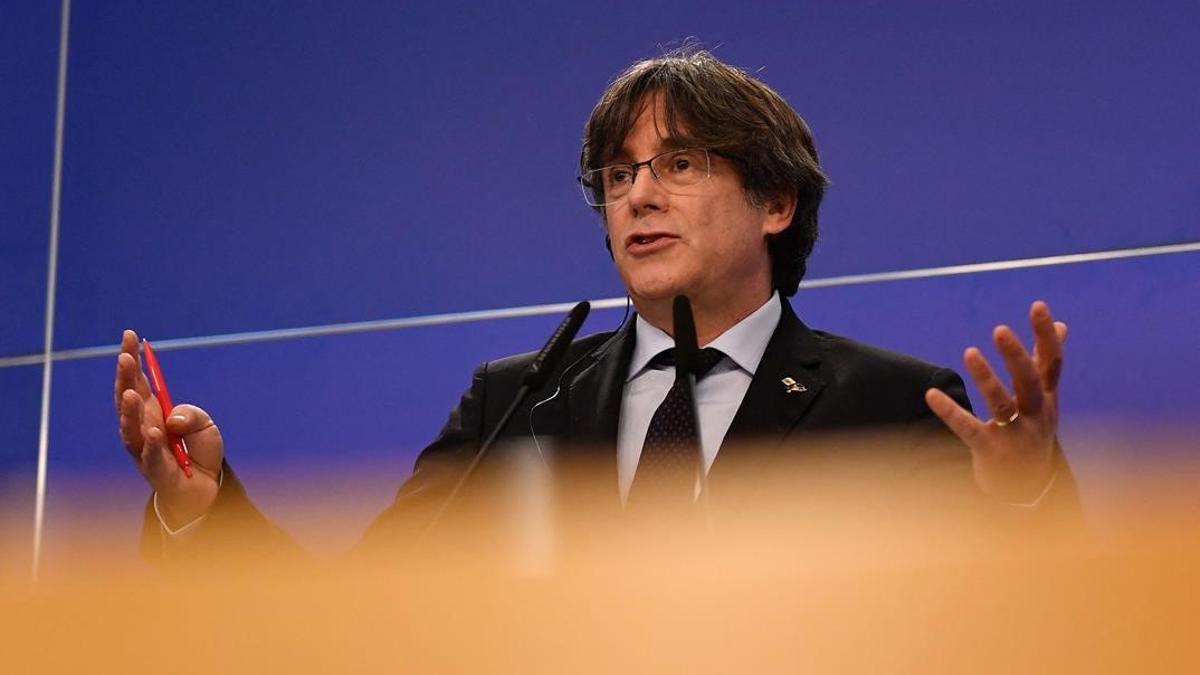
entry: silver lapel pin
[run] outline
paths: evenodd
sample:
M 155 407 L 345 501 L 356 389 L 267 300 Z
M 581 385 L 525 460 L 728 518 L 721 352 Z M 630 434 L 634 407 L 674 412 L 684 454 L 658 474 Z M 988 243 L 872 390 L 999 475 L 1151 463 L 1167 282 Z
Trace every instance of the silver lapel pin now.
M 781 381 L 786 388 L 786 392 L 790 394 L 793 393 L 800 393 L 807 390 L 806 386 L 797 382 L 797 381 L 790 377 L 784 377 Z

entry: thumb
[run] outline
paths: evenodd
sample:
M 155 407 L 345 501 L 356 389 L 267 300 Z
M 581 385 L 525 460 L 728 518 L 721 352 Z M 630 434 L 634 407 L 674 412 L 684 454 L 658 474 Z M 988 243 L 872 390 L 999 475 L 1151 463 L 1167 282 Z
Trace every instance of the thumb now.
M 167 430 L 179 436 L 187 436 L 201 431 L 214 425 L 212 418 L 202 409 L 196 406 L 188 404 L 180 404 L 173 408 L 165 423 Z
M 168 431 L 183 439 L 185 446 L 194 466 L 215 477 L 219 470 L 223 460 L 223 441 L 219 430 L 207 412 L 196 406 L 188 404 L 181 404 L 173 408 L 165 423 Z

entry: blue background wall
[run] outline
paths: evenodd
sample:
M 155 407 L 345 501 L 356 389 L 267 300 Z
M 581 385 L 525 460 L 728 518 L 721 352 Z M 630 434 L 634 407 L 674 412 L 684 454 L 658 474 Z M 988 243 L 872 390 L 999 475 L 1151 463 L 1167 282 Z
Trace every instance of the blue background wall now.
M 159 340 L 620 296 L 597 220 L 583 204 L 573 180 L 583 122 L 605 84 L 628 63 L 696 35 L 723 60 L 750 69 L 781 92 L 812 125 L 832 186 L 822 213 L 823 235 L 809 269 L 812 278 L 1200 241 L 1199 61 L 1196 3 L 787 3 L 669 2 L 605 7 L 564 3 L 78 2 L 71 17 L 55 351 L 114 344 L 124 326 Z M 345 544 L 388 499 L 482 360 L 539 346 L 556 315 L 165 352 L 162 357 L 177 401 L 195 401 L 214 413 L 257 500 L 306 541 L 336 530 Z M 1099 463 L 1080 431 L 1093 422 L 1176 428 L 1195 424 L 1200 253 L 804 290 L 794 303 L 807 323 L 957 366 L 963 346 L 986 340 L 994 323 L 1023 324 L 1028 301 L 1041 296 L 1072 326 L 1064 398 L 1064 435 L 1092 513 L 1105 513 Z M 60 8 L 36 0 L 6 0 L 0 22 L 0 275 L 0 359 L 41 352 Z M 48 563 L 101 515 L 129 514 L 128 536 L 111 548 L 132 552 L 145 489 L 120 447 L 111 410 L 111 356 L 57 361 L 54 370 L 46 531 Z M 0 525 L 21 537 L 31 526 L 41 369 L 11 365 L 0 368 Z M 339 477 L 368 468 L 375 479 L 368 487 L 339 491 Z M 614 327 L 620 311 L 594 313 L 589 330 Z M 305 484 L 308 507 L 283 501 Z M 336 523 L 321 519 L 332 504 L 348 510 Z

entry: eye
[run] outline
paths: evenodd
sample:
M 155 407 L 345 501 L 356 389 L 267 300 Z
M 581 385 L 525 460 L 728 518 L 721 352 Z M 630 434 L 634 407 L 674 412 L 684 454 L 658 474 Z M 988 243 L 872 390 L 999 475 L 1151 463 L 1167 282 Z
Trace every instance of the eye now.
M 629 182 L 631 178 L 632 172 L 626 167 L 613 167 L 606 170 L 604 175 L 606 184 L 613 185 L 617 185 Z
M 699 164 L 697 156 L 694 152 L 690 151 L 682 151 L 669 156 L 668 170 L 673 173 L 685 173 L 695 171 Z

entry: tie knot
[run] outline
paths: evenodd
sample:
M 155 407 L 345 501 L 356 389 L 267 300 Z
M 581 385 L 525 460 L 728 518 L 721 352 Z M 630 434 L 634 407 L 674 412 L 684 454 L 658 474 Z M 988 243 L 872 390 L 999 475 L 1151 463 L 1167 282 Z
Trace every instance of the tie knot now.
M 701 379 L 725 357 L 724 353 L 714 348 L 705 348 L 698 351 L 696 379 Z M 676 362 L 674 347 L 658 353 L 651 361 L 652 366 L 674 367 Z

